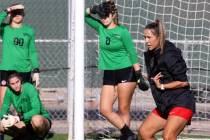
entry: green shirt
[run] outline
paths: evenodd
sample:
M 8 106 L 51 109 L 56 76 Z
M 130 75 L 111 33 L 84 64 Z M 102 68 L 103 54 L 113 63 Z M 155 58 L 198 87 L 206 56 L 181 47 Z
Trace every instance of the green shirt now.
M 137 59 L 137 54 L 130 34 L 126 27 L 122 25 L 118 25 L 114 28 L 112 29 L 108 29 L 98 20 L 87 14 L 85 14 L 85 22 L 97 31 L 99 35 L 99 69 L 106 70 L 113 70 L 125 68 L 131 66 L 136 63 L 137 63 L 138 57 Z
M 43 106 L 40 100 L 38 92 L 32 84 L 28 83 L 24 83 L 23 85 L 22 83 L 21 92 L 18 94 L 17 94 L 9 88 L 6 89 L 6 91 L 3 103 L 2 108 L 0 112 L 0 118 L 2 118 L 4 114 L 7 114 L 11 105 L 13 105 L 17 112 L 22 114 L 23 116 L 23 121 L 27 123 L 28 122 L 31 120 L 32 116 L 37 115 L 41 115 L 46 118 L 50 119 L 49 113 L 46 110 Z
M 6 12 L 0 12 L 0 35 L 2 39 L 2 58 L 0 66 L 0 70 L 14 70 L 20 72 L 28 72 L 36 68 L 39 68 L 40 64 L 39 63 L 36 49 L 35 44 L 35 33 L 33 29 L 33 28 L 28 25 L 23 24 L 20 28 L 13 28 L 8 24 L 3 24 L 4 19 L 8 16 Z

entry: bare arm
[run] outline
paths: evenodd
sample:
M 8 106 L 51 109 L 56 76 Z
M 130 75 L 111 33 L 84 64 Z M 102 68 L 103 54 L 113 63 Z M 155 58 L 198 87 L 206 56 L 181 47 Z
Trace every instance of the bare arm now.
M 173 81 L 169 83 L 165 84 L 161 84 L 160 82 L 160 78 L 164 75 L 161 75 L 161 73 L 159 73 L 154 77 L 152 79 L 155 83 L 157 88 L 159 89 L 163 88 L 164 89 L 174 89 L 181 88 L 189 86 L 189 83 L 185 81 Z
M 177 81 L 173 81 L 173 82 L 165 84 L 162 84 L 163 88 L 166 89 L 174 89 L 181 88 L 189 86 L 189 83 L 187 82 Z M 161 88 L 161 84 L 160 86 L 157 88 Z
M 140 64 L 136 63 L 137 64 L 133 64 L 133 67 L 135 71 L 137 71 L 141 69 L 140 66 Z

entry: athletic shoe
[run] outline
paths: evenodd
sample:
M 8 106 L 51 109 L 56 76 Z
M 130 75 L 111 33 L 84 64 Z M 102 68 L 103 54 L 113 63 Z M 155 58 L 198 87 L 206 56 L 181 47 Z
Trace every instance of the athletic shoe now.
M 121 135 L 119 139 L 120 140 L 126 140 L 126 137 L 123 135 Z
M 128 136 L 126 140 L 138 140 L 138 136 L 134 134 L 135 135 L 132 135 Z
M 135 135 L 126 136 L 122 135 L 120 136 L 120 140 L 138 140 L 138 136 L 134 134 Z

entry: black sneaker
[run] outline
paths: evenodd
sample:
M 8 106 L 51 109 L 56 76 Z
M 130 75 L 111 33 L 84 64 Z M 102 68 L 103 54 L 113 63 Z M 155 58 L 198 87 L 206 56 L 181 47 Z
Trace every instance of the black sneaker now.
M 119 139 L 120 140 L 126 140 L 126 137 L 123 135 L 121 135 Z
M 128 136 L 126 140 L 138 140 L 138 136 L 134 134 L 135 135 L 132 135 Z
M 127 136 L 121 135 L 119 139 L 120 140 L 138 140 L 138 136 L 134 134 L 134 135 Z

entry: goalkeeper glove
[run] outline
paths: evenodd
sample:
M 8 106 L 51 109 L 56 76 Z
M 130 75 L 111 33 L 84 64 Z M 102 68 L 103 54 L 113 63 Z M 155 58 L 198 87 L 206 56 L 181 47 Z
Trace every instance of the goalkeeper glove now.
M 15 4 L 11 6 L 10 6 L 6 9 L 7 13 L 8 13 L 14 10 L 24 10 L 24 5 L 20 4 Z
M 101 4 L 92 6 L 92 8 L 90 8 L 90 13 L 94 14 L 98 14 L 100 18 L 104 18 L 108 17 L 110 12 L 109 7 L 110 6 L 106 3 L 104 2 Z
M 24 10 L 24 6 L 21 4 L 15 4 L 11 6 L 6 9 L 5 8 L 5 13 L 6 11 L 8 15 L 13 17 L 17 15 L 21 15 L 24 16 L 25 15 Z
M 142 75 L 141 70 L 137 70 L 136 72 L 135 70 L 136 80 L 137 78 L 137 83 L 139 87 L 140 90 L 145 91 L 149 89 L 149 86 L 146 82 Z
M 6 129 L 9 127 L 13 126 L 15 124 L 20 121 L 20 118 L 17 116 L 9 115 L 5 115 L 2 117 L 4 117 L 1 121 L 3 127 Z
M 40 84 L 39 70 L 38 68 L 37 68 L 33 70 L 32 75 L 32 82 L 35 83 L 35 87 L 38 88 Z

